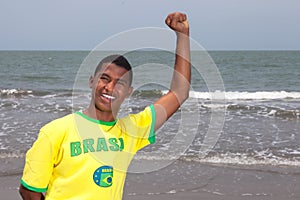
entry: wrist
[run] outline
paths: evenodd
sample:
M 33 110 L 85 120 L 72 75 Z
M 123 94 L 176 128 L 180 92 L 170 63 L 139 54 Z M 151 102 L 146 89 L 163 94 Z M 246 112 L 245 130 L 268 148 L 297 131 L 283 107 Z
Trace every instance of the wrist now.
M 176 32 L 177 37 L 189 37 L 189 29 L 179 32 L 177 30 Z
M 185 32 L 176 32 L 177 41 L 178 40 L 189 40 L 189 31 Z

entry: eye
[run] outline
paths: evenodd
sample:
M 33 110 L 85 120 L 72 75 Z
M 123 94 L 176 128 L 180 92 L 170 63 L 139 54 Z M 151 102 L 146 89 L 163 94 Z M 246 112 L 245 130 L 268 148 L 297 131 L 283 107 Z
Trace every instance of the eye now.
M 127 82 L 123 80 L 119 80 L 117 83 L 117 85 L 125 87 L 127 84 Z
M 104 81 L 105 82 L 109 82 L 110 78 L 109 80 L 109 77 L 105 76 L 100 76 L 100 80 Z

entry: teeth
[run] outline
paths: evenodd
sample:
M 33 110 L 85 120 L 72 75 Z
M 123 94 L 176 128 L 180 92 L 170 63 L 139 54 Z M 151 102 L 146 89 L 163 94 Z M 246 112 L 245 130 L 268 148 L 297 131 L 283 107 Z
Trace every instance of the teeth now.
M 114 97 L 106 94 L 102 94 L 103 97 L 113 100 L 116 98 Z

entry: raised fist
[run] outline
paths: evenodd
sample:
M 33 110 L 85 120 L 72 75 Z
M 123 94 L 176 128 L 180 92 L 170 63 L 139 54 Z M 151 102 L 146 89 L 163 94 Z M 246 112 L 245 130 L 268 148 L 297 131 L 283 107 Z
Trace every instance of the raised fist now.
M 166 17 L 165 22 L 171 29 L 177 32 L 182 33 L 188 35 L 189 35 L 189 26 L 186 14 L 178 12 L 175 12 L 170 14 Z

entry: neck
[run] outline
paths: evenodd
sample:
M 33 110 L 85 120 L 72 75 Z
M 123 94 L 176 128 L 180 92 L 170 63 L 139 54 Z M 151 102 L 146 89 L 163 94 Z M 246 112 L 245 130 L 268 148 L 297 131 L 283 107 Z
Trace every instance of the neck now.
M 112 112 L 108 112 L 102 111 L 93 106 L 90 105 L 87 109 L 83 111 L 83 115 L 84 114 L 89 117 L 94 119 L 103 121 L 108 122 L 114 121 L 115 120 L 115 116 L 117 116 Z

